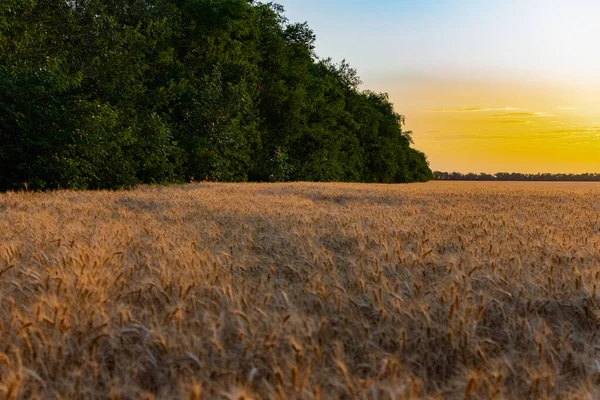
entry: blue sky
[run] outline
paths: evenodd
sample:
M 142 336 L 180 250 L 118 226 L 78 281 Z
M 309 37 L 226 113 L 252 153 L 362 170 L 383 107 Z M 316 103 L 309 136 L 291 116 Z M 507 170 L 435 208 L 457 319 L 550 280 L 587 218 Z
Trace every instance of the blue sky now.
M 554 0 L 438 0 L 406 1 L 376 0 L 372 1 L 312 0 L 280 0 L 290 20 L 298 22 L 307 21 L 317 35 L 317 54 L 338 59 L 345 58 L 365 74 L 415 72 L 437 75 L 450 74 L 476 74 L 482 76 L 492 76 L 499 74 L 526 76 L 551 79 L 577 80 L 599 77 L 600 57 L 594 49 L 596 38 L 600 37 L 600 2 L 587 0 L 558 1 Z
M 414 130 L 415 146 L 426 153 L 434 169 L 444 170 L 496 172 L 510 170 L 524 172 L 600 172 L 600 52 L 596 43 L 600 35 L 600 1 L 596 0 L 398 0 L 349 1 L 335 0 L 278 0 L 286 8 L 286 16 L 293 22 L 307 22 L 317 35 L 316 52 L 321 57 L 331 57 L 336 61 L 347 60 L 363 79 L 365 88 L 389 93 L 398 111 L 406 116 L 408 129 Z M 508 111 L 505 118 L 498 117 L 498 110 Z
M 443 2 L 429 1 L 416 2 L 383 0 L 370 2 L 354 0 L 350 1 L 332 0 L 327 1 L 307 0 L 283 0 L 278 2 L 285 7 L 288 18 L 293 22 L 307 21 L 317 35 L 317 53 L 321 56 L 331 57 L 337 60 L 345 59 L 364 72 L 393 71 L 395 67 L 407 66 L 410 64 L 400 62 L 409 55 L 401 52 L 415 50 L 420 44 L 410 40 L 418 36 L 420 42 L 428 39 L 414 30 L 419 25 L 425 23 L 429 24 L 432 19 L 443 18 L 443 14 L 453 14 Z

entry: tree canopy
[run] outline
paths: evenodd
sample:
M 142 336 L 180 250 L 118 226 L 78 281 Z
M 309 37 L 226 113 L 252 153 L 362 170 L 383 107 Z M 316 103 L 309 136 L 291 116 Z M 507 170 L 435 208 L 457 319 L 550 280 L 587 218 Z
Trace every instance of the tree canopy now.
M 433 173 L 436 180 L 477 181 L 569 181 L 592 182 L 596 182 L 600 181 L 600 173 L 595 173 L 568 174 L 564 173 L 515 173 L 499 172 L 494 174 L 484 173 L 467 173 L 434 171 Z
M 395 111 L 387 95 L 361 90 L 357 72 L 344 62 L 338 64 L 314 55 L 315 36 L 306 23 L 289 23 L 280 5 L 249 0 L 3 0 L 0 4 L 0 190 L 28 187 L 34 189 L 69 188 L 83 189 L 131 187 L 136 184 L 200 181 L 347 181 L 387 183 L 425 181 L 434 178 L 424 154 L 412 148 L 411 132 L 403 130 L 404 118 Z

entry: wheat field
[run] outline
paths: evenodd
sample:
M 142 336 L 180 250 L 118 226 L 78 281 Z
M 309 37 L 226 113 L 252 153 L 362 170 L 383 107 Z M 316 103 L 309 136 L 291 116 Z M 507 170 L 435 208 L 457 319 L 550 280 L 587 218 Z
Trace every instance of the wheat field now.
M 436 182 L 410 185 L 313 184 L 195 184 L 166 187 L 143 186 L 131 191 L 99 192 L 3 193 L 0 197 L 0 398 L 253 399 L 573 398 L 598 398 L 600 369 L 600 301 L 597 288 L 600 274 L 600 185 L 568 183 L 480 183 Z

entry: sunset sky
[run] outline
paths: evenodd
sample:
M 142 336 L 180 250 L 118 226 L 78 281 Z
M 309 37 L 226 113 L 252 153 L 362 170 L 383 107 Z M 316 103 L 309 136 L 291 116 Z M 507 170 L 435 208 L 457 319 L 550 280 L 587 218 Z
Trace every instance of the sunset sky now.
M 426 152 L 433 170 L 468 172 L 600 172 L 600 52 L 597 48 L 597 40 L 600 36 L 600 2 L 589 0 L 413 0 L 279 0 L 291 22 L 307 21 L 317 36 L 316 50 L 318 55 L 340 61 L 345 58 L 361 75 L 365 89 L 389 93 L 397 111 L 407 117 L 407 128 L 414 131 L 415 147 Z

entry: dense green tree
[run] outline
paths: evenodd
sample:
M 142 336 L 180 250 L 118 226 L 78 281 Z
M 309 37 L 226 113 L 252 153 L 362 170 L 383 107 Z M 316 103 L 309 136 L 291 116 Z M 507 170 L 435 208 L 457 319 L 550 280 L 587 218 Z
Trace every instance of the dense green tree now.
M 337 64 L 328 59 L 318 59 L 314 52 L 315 35 L 306 23 L 289 23 L 281 6 L 248 0 L 4 0 L 0 5 L 0 190 L 24 188 L 120 188 L 142 183 L 184 182 L 194 180 L 237 181 L 279 181 L 300 180 L 377 182 L 402 182 L 425 181 L 433 177 L 424 154 L 412 148 L 411 133 L 403 130 L 404 117 L 396 113 L 387 95 L 361 90 L 357 72 L 344 62 Z
M 548 173 L 512 173 L 500 172 L 495 174 L 481 173 L 477 174 L 473 173 L 467 173 L 465 174 L 457 172 L 448 173 L 448 172 L 435 171 L 433 172 L 435 180 L 451 180 L 474 181 L 569 181 L 592 182 L 596 182 L 600 181 L 600 174 L 596 173 L 569 174 L 559 173 L 554 174 Z

